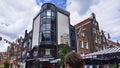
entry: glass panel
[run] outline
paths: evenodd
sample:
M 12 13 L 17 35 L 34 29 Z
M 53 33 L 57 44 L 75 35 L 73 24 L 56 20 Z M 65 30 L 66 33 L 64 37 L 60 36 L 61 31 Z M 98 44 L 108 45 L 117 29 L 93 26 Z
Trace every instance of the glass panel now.
M 47 57 L 45 58 L 55 57 L 56 53 L 55 55 L 55 48 L 41 48 L 41 52 L 40 50 L 41 54 L 41 57 L 45 57 L 43 58 Z
M 51 18 L 47 18 L 47 23 L 50 24 L 51 22 Z
M 51 15 L 51 10 L 47 10 L 47 17 L 50 17 Z
M 52 57 L 55 57 L 56 53 L 55 55 L 55 48 L 51 48 L 50 54 L 51 52 Z
M 48 34 L 52 33 L 49 31 L 45 31 L 45 33 L 50 33 Z
M 41 49 L 40 53 L 41 51 L 41 55 L 39 56 L 43 57 L 45 54 L 45 48 L 41 48 L 40 51 Z
M 41 16 L 41 19 L 44 15 L 44 12 L 42 12 L 40 16 Z
M 42 32 L 41 37 L 42 39 L 40 40 L 45 41 L 45 36 Z
M 47 11 L 45 10 L 43 13 L 44 16 L 46 16 Z
M 55 12 L 52 11 L 52 16 L 55 16 Z
M 46 30 L 50 30 L 51 29 L 51 25 L 50 24 L 46 24 Z
M 54 41 L 55 41 L 55 36 L 53 31 L 51 34 L 51 40 Z
M 45 36 L 46 41 L 49 41 L 51 36 L 50 35 L 49 33 L 46 33 Z
M 42 24 L 41 27 L 41 31 L 45 31 L 46 27 L 45 29 L 46 25 L 44 24 Z
M 46 12 L 47 14 L 46 10 L 41 13 L 41 18 L 46 18 Z

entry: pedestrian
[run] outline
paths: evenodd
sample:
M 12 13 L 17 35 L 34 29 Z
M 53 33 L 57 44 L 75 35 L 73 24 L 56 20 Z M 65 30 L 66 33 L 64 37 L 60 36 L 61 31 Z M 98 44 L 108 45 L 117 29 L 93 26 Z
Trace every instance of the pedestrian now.
M 69 53 L 65 55 L 64 64 L 65 64 L 65 68 L 84 68 L 85 64 L 84 60 L 82 58 L 80 55 L 74 52 L 69 52 Z

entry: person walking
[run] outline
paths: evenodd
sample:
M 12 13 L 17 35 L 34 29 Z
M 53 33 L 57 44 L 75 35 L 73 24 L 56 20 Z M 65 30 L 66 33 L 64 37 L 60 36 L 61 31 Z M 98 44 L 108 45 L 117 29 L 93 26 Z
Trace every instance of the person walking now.
M 69 52 L 69 53 L 65 55 L 64 60 L 65 68 L 84 68 L 85 64 L 85 63 L 81 56 L 78 54 L 74 52 Z

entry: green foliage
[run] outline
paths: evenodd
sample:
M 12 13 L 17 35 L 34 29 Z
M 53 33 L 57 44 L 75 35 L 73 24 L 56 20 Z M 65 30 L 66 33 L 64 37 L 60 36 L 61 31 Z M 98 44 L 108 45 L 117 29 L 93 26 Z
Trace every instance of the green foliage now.
M 62 65 L 63 68 L 64 68 L 64 57 L 67 53 L 71 51 L 71 49 L 68 44 L 60 44 L 59 47 L 59 56 L 61 60 L 60 60 L 59 64 Z
M 0 63 L 2 59 L 1 57 L 2 57 L 0 54 Z
M 9 68 L 9 64 L 6 60 L 4 63 L 4 68 Z
M 12 64 L 10 64 L 10 68 L 12 68 Z
M 114 64 L 113 63 L 112 68 L 117 68 L 117 66 L 118 65 Z

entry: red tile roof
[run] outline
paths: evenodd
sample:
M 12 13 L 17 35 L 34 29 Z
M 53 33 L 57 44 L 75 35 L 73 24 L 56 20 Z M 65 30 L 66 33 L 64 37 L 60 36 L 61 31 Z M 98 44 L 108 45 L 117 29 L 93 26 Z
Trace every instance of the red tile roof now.
M 108 40 L 108 42 L 114 45 L 117 45 L 117 42 L 111 41 L 113 40 Z
M 92 19 L 88 18 L 79 23 L 74 26 L 77 28 L 78 28 L 87 23 L 91 21 L 90 20 Z

